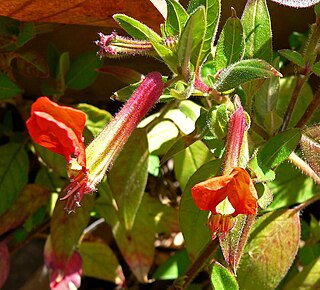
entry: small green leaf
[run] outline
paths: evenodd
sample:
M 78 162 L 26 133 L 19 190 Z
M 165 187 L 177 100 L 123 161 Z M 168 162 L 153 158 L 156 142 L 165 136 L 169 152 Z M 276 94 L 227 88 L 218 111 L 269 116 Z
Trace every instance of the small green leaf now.
M 161 37 L 150 28 L 145 25 L 137 20 L 130 17 L 124 14 L 117 14 L 113 15 L 113 17 L 126 32 L 134 38 L 144 40 L 149 40 L 151 36 L 155 41 L 160 43 L 162 39 L 161 38 Z
M 231 272 L 222 265 L 217 262 L 215 262 L 212 267 L 211 272 L 211 283 L 215 290 L 238 290 L 239 288 L 236 278 L 231 274 Z
M 80 243 L 79 251 L 83 262 L 82 266 L 83 274 L 87 276 L 107 281 L 117 282 L 122 279 L 123 275 L 120 265 L 115 255 L 108 245 L 104 243 L 100 240 L 84 242 Z
M 89 104 L 82 103 L 77 105 L 77 108 L 84 112 L 87 115 L 86 126 L 94 136 L 95 137 L 97 136 L 112 118 L 112 115 L 108 112 L 104 110 L 98 108 L 94 106 Z
M 245 43 L 245 59 L 257 58 L 262 59 L 268 62 L 271 62 L 272 56 L 272 37 L 271 22 L 266 0 L 252 0 L 247 2 L 241 19 L 243 26 L 246 38 Z
M 164 263 L 160 265 L 152 276 L 156 279 L 165 280 L 175 279 L 183 275 L 188 268 L 191 264 L 190 260 L 187 253 L 186 248 L 182 250 L 178 251 L 168 258 Z
M 320 61 L 316 62 L 316 63 L 312 65 L 312 72 L 318 76 L 320 76 Z
M 131 230 L 144 193 L 148 175 L 148 146 L 145 129 L 138 129 L 132 134 L 117 158 L 108 174 L 108 179 L 112 193 L 119 207 L 120 215 L 123 220 L 126 230 Z
M 34 37 L 36 33 L 35 26 L 35 24 L 31 22 L 25 22 L 27 23 L 22 23 L 19 28 L 20 30 L 20 31 L 15 43 L 18 47 L 22 47 L 24 45 Z
M 224 70 L 219 75 L 217 79 L 214 84 L 214 89 L 220 92 L 224 92 L 229 90 L 235 88 L 240 85 L 253 80 L 263 78 L 269 78 L 275 76 L 281 76 L 281 74 L 268 63 L 263 60 L 257 59 L 252 59 L 248 60 L 242 60 L 229 66 Z
M 165 30 L 168 36 L 174 37 L 180 34 L 184 25 L 188 18 L 188 14 L 180 3 L 174 0 L 166 0 L 167 4 L 168 13 L 167 14 L 167 18 L 165 24 Z
M 22 53 L 17 54 L 17 63 L 19 71 L 20 72 L 25 75 L 31 77 L 41 77 L 45 78 L 49 76 L 49 71 L 47 63 L 45 59 L 39 54 L 35 52 L 26 52 Z
M 196 205 L 192 197 L 191 188 L 196 184 L 207 179 L 215 176 L 219 173 L 221 164 L 220 160 L 213 160 L 202 165 L 192 176 L 189 180 L 183 191 L 180 207 L 179 218 L 182 233 L 186 242 L 186 247 L 192 259 L 196 258 L 205 245 L 210 241 L 211 237 L 211 231 L 207 225 L 208 219 L 208 211 L 201 211 Z
M 214 60 L 214 64 L 216 71 L 218 71 L 225 68 L 231 64 L 241 60 L 244 54 L 244 48 L 245 42 L 243 28 L 240 20 L 237 16 L 234 9 L 232 9 L 232 15 L 226 22 L 219 37 L 218 42 L 216 48 Z
M 193 64 L 195 72 L 199 65 L 198 61 L 201 51 L 201 47 L 204 40 L 205 30 L 205 8 L 202 6 L 200 6 L 190 15 L 184 27 L 178 42 L 178 62 L 182 72 L 183 76 L 187 79 L 189 79 L 190 69 L 190 62 Z
M 85 88 L 91 85 L 95 80 L 98 74 L 99 73 L 95 70 L 101 67 L 102 63 L 97 57 L 95 52 L 88 52 L 81 55 L 73 61 L 72 60 L 70 68 L 67 73 L 66 78 L 66 86 L 71 89 L 80 90 Z
M 28 170 L 29 166 L 28 157 L 23 145 L 14 143 L 10 143 L 5 145 L 0 146 L 0 214 L 6 211 L 13 203 L 24 187 L 27 183 L 28 179 Z
M 280 55 L 284 57 L 295 64 L 301 67 L 302 69 L 305 65 L 304 60 L 304 57 L 298 52 L 294 50 L 287 49 L 283 49 L 278 51 Z
M 13 82 L 12 82 L 6 74 L 2 72 L 0 72 L 0 100 L 4 100 L 15 96 L 22 93 L 22 90 Z
M 256 221 L 253 226 L 237 273 L 237 279 L 241 289 L 254 290 L 258 289 L 271 290 L 275 289 L 287 272 L 293 262 L 299 248 L 300 236 L 300 224 L 299 213 L 292 210 L 283 210 L 265 214 Z
M 222 139 L 227 135 L 230 113 L 228 110 L 228 108 L 227 104 L 220 104 L 222 105 L 215 106 L 211 109 L 210 110 L 207 115 L 207 123 L 210 131 L 213 135 L 215 137 Z
M 257 156 L 258 162 L 262 169 L 266 170 L 271 169 L 276 167 L 289 157 L 292 151 L 294 151 L 299 142 L 301 138 L 301 133 L 300 129 L 295 128 L 282 132 L 275 136 L 270 139 L 258 152 Z

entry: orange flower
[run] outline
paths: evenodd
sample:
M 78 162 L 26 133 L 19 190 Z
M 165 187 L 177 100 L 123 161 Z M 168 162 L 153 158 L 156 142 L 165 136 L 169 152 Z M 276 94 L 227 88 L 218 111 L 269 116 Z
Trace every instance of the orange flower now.
M 224 235 L 231 230 L 235 223 L 235 219 L 231 218 L 241 214 L 249 215 L 257 213 L 257 201 L 258 197 L 257 192 L 249 175 L 245 169 L 238 167 L 232 169 L 231 174 L 211 178 L 195 185 L 192 189 L 192 196 L 197 206 L 202 210 L 208 210 L 212 213 L 209 219 L 208 224 L 211 229 L 213 239 L 219 234 Z

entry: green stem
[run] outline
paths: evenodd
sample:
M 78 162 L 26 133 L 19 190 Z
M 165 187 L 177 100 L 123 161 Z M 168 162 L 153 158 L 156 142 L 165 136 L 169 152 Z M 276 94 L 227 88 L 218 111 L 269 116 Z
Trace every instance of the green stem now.
M 219 244 L 219 240 L 218 239 L 214 239 L 208 243 L 204 249 L 197 258 L 187 271 L 184 276 L 182 281 L 180 278 L 179 278 L 175 280 L 173 284 L 169 289 L 174 290 L 182 290 L 187 288 L 190 283 L 194 280 L 197 275 L 208 263 L 208 262 L 213 260 L 212 257 L 216 250 Z
M 313 179 L 316 184 L 320 185 L 320 178 L 307 163 L 303 160 L 297 155 L 293 152 L 294 153 L 291 153 L 288 159 L 306 175 Z

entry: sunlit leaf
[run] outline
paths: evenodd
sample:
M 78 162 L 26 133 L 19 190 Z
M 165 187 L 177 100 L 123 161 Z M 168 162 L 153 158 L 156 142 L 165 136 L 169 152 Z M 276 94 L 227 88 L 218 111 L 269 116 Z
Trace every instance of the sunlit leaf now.
M 238 290 L 239 288 L 236 278 L 232 275 L 230 271 L 220 264 L 216 262 L 216 263 L 213 264 L 211 271 L 211 282 L 215 290 L 227 290 L 225 289 L 232 290 Z
M 253 225 L 244 254 L 241 259 L 240 266 L 237 272 L 237 279 L 241 289 L 253 290 L 258 289 L 271 290 L 275 289 L 287 272 L 293 261 L 298 251 L 300 239 L 300 224 L 299 213 L 292 210 L 283 210 L 266 214 L 259 218 Z
M 295 64 L 301 67 L 304 67 L 305 65 L 303 56 L 298 52 L 293 50 L 287 49 L 283 49 L 278 51 L 280 54 L 280 55 L 284 57 Z
M 132 134 L 119 155 L 116 159 L 111 169 L 108 174 L 108 179 L 112 193 L 117 202 L 121 216 L 123 219 L 125 227 L 129 231 L 132 227 L 144 193 L 148 175 L 148 146 L 145 129 L 138 129 Z
M 243 60 L 233 64 L 229 66 L 221 72 L 215 81 L 215 83 L 213 78 L 214 85 L 214 89 L 221 92 L 227 91 L 247 82 L 257 79 L 265 78 L 269 78 L 275 76 L 281 76 L 281 74 L 268 63 L 260 59 L 250 59 L 248 60 Z
M 114 253 L 107 244 L 100 240 L 96 240 L 94 241 L 86 241 L 81 243 L 79 249 L 83 264 L 83 268 L 82 269 L 85 276 L 93 277 L 102 280 L 111 281 L 115 283 L 121 281 L 120 276 L 123 277 L 121 267 Z
M 268 62 L 271 62 L 272 56 L 272 36 L 270 16 L 267 7 L 266 0 L 249 0 L 246 5 L 241 19 L 243 26 L 246 38 L 245 43 L 245 55 L 244 57 L 248 59 L 253 58 L 257 58 L 262 59 Z
M 234 9 L 232 11 L 232 15 L 226 22 L 219 37 L 215 53 L 214 64 L 216 71 L 218 71 L 225 68 L 231 64 L 236 62 L 243 58 L 244 51 L 244 47 L 245 41 L 244 37 L 243 28 L 240 20 L 237 16 Z
M 27 154 L 22 144 L 12 143 L 0 146 L 0 214 L 10 208 L 14 201 L 27 183 L 28 179 L 28 173 L 29 163 Z
M 311 6 L 316 4 L 320 2 L 319 0 L 272 0 L 272 1 L 286 6 L 298 8 L 303 8 Z
M 174 37 L 180 34 L 185 23 L 188 17 L 187 13 L 184 9 L 182 5 L 178 2 L 174 0 L 167 0 L 168 13 L 167 18 L 165 24 L 165 30 L 168 36 L 170 36 Z

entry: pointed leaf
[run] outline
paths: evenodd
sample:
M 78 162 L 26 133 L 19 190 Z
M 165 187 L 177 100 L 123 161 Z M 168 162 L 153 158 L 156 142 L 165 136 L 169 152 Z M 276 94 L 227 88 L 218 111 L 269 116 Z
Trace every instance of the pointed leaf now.
M 215 290 L 226 290 L 224 289 L 233 290 L 238 290 L 239 288 L 236 278 L 232 275 L 228 269 L 227 269 L 222 265 L 217 262 L 213 264 L 211 271 L 211 283 Z
M 320 2 L 319 0 L 272 0 L 272 1 L 286 6 L 298 8 L 302 8 L 309 7 L 316 4 Z
M 146 132 L 142 129 L 138 129 L 132 134 L 114 163 L 108 175 L 108 179 L 112 193 L 117 202 L 119 210 L 124 222 L 125 227 L 127 230 L 131 230 L 144 193 L 148 175 L 148 145 L 146 136 Z
M 272 36 L 270 16 L 267 7 L 266 0 L 248 0 L 241 18 L 246 38 L 245 54 L 245 58 L 249 59 L 252 58 L 257 58 L 262 59 L 268 62 L 271 62 L 272 56 Z
M 45 188 L 41 186 L 34 184 L 27 184 L 24 188 L 20 195 L 9 209 L 5 213 L 0 216 L 0 235 L 2 235 L 10 230 L 14 229 L 21 224 L 47 202 L 50 196 L 50 192 Z
M 178 48 L 178 61 L 181 68 L 182 73 L 185 78 L 189 78 L 190 68 L 190 62 L 193 64 L 195 71 L 198 65 L 199 67 L 198 59 L 200 55 L 201 51 L 201 47 L 204 40 L 205 30 L 205 10 L 203 6 L 201 6 L 193 12 L 190 16 L 184 27 L 179 39 Z
M 43 56 L 38 53 L 28 51 L 30 52 L 20 53 L 18 54 L 17 61 L 19 72 L 29 77 L 41 77 L 45 78 L 49 76 L 49 69 L 46 61 Z
M 269 64 L 263 60 L 257 59 L 251 59 L 249 60 L 243 60 L 233 64 L 229 66 L 224 70 L 220 73 L 217 79 L 214 84 L 214 89 L 220 92 L 228 91 L 229 90 L 235 88 L 240 85 L 253 80 L 263 78 L 269 78 L 275 76 L 281 76 L 281 74 Z
M 283 49 L 278 51 L 280 55 L 284 57 L 295 64 L 303 68 L 305 65 L 304 61 L 304 57 L 298 52 L 294 50 L 287 49 Z
M 300 239 L 300 224 L 299 213 L 292 210 L 284 210 L 266 214 L 259 218 L 254 224 L 251 231 L 248 242 L 237 273 L 237 278 L 240 288 L 250 290 L 258 289 L 271 290 L 275 289 L 287 272 L 291 265 L 298 251 Z
M 312 69 L 313 73 L 317 75 L 318 76 L 320 76 L 320 61 L 316 62 L 316 63 L 312 65 Z
M 301 138 L 301 133 L 300 129 L 294 128 L 280 133 L 269 140 L 258 152 L 257 156 L 260 167 L 266 172 L 271 168 L 274 168 L 280 164 L 289 157 L 292 151 L 294 151 L 299 142 Z
M 6 243 L 5 242 L 1 242 L 0 245 L 0 288 L 2 288 L 6 281 L 9 274 L 10 268 L 10 254 Z
M 237 16 L 234 9 L 232 11 L 232 15 L 226 22 L 219 37 L 216 49 L 214 60 L 214 64 L 216 71 L 218 71 L 225 68 L 231 64 L 241 60 L 244 54 L 244 48 L 245 42 L 243 28 L 240 20 Z
M 28 157 L 23 145 L 15 143 L 11 143 L 4 145 L 0 146 L 0 214 L 10 208 L 16 198 L 20 193 L 25 185 L 27 184 L 28 178 L 28 170 L 29 166 Z
M 119 263 L 114 253 L 107 244 L 100 240 L 94 241 L 86 241 L 81 243 L 79 249 L 83 264 L 83 274 L 86 276 L 92 277 L 103 280 L 110 281 L 119 283 L 123 274 Z
M 81 207 L 73 214 L 68 214 L 65 210 L 65 201 L 58 200 L 55 207 L 52 217 L 51 222 L 51 239 L 53 254 L 64 262 L 68 260 L 74 249 L 76 245 L 78 245 L 81 236 L 90 219 L 90 213 L 93 207 L 94 201 L 94 197 L 92 196 L 85 195 L 81 203 Z
M 180 34 L 184 25 L 188 18 L 188 14 L 180 3 L 174 0 L 166 0 L 168 9 L 168 13 L 167 18 L 165 24 L 165 30 L 168 36 L 170 36 L 174 37 Z
M 113 17 L 119 24 L 128 34 L 134 38 L 144 40 L 149 40 L 151 35 L 151 37 L 156 41 L 161 43 L 161 37 L 150 28 L 145 25 L 137 20 L 130 17 L 124 14 L 117 14 L 113 15 Z
M 2 72 L 0 72 L 0 100 L 4 100 L 13 97 L 22 93 L 22 89 L 21 89 L 13 82 L 12 82 L 6 74 Z
M 66 76 L 66 86 L 69 88 L 79 90 L 83 89 L 91 85 L 95 80 L 98 74 L 96 70 L 102 66 L 102 63 L 96 55 L 96 52 L 88 52 L 81 55 L 71 62 L 70 68 Z
M 214 160 L 204 164 L 198 169 L 192 176 L 189 180 L 183 192 L 180 207 L 179 219 L 182 233 L 183 233 L 186 244 L 187 249 L 192 258 L 192 259 L 196 258 L 205 245 L 210 241 L 211 237 L 211 231 L 207 225 L 208 219 L 208 211 L 201 211 L 196 205 L 192 197 L 191 192 L 192 187 L 197 183 L 218 175 L 219 170 L 221 165 L 220 160 Z

